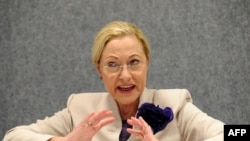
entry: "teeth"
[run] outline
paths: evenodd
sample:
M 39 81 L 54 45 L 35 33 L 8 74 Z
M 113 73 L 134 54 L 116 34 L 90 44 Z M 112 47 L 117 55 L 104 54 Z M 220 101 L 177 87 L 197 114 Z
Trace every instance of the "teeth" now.
M 123 85 L 125 86 L 120 86 L 118 87 L 119 89 L 124 91 L 129 90 L 134 87 L 132 86 L 134 85 L 125 85 L 127 86 Z
M 133 86 L 131 85 L 127 86 L 119 86 L 122 88 L 129 88 Z

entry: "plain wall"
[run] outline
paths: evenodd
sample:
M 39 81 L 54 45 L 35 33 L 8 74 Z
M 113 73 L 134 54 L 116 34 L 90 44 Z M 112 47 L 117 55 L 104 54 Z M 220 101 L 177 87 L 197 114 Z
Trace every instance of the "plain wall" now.
M 18 125 L 29 124 L 45 117 L 49 116 L 65 107 L 67 98 L 71 93 L 105 91 L 103 84 L 90 60 L 93 38 L 98 30 L 112 20 L 123 20 L 137 24 L 144 31 L 148 38 L 152 49 L 150 69 L 149 71 L 147 87 L 156 89 L 169 88 L 187 88 L 191 93 L 195 104 L 208 114 L 228 124 L 250 124 L 250 48 L 250 0 L 152 0 L 147 1 L 139 0 L 32 0 L 0 0 L 0 7 L 0 62 L 0 128 L 0 138 L 9 129 Z

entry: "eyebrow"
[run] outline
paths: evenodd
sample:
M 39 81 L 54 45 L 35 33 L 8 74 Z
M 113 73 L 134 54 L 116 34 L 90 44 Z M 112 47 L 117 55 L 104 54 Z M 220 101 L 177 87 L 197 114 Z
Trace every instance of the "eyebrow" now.
M 115 55 L 117 54 L 111 53 L 113 54 L 109 54 L 109 56 L 107 56 L 104 58 L 100 59 L 100 63 L 101 61 L 101 60 L 106 62 L 107 61 L 113 61 L 109 59 L 115 59 L 115 61 L 119 61 L 119 56 Z M 139 59 L 143 59 L 143 56 L 140 54 L 136 52 L 134 52 L 130 54 L 128 58 L 131 59 L 129 58 L 138 57 Z
M 119 58 L 116 54 L 112 54 L 108 56 L 104 59 L 109 58 L 114 58 L 119 59 Z M 134 57 L 138 57 L 143 58 L 137 53 L 131 53 L 133 54 L 128 57 L 130 58 Z
M 112 58 L 110 59 L 116 58 L 114 59 L 118 59 L 120 58 L 114 55 L 110 55 L 102 59 L 107 59 Z

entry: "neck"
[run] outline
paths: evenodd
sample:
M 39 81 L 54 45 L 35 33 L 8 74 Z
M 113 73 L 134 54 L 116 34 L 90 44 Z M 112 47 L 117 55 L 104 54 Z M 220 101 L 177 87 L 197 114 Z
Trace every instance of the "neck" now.
M 118 104 L 121 118 L 123 119 L 121 120 L 126 120 L 132 117 L 134 117 L 137 111 L 139 102 L 138 100 L 137 102 L 135 102 L 131 104 L 126 105 L 120 104 Z

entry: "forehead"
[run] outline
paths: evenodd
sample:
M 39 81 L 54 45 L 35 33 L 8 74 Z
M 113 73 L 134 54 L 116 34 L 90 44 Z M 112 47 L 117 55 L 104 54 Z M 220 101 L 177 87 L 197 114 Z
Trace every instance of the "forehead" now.
M 145 55 L 144 49 L 142 43 L 133 35 L 128 35 L 130 36 L 117 37 L 110 40 L 106 45 L 103 51 L 102 55 L 104 55 L 104 56 L 111 53 L 112 54 L 116 54 L 133 53 L 137 53 L 141 55 Z

